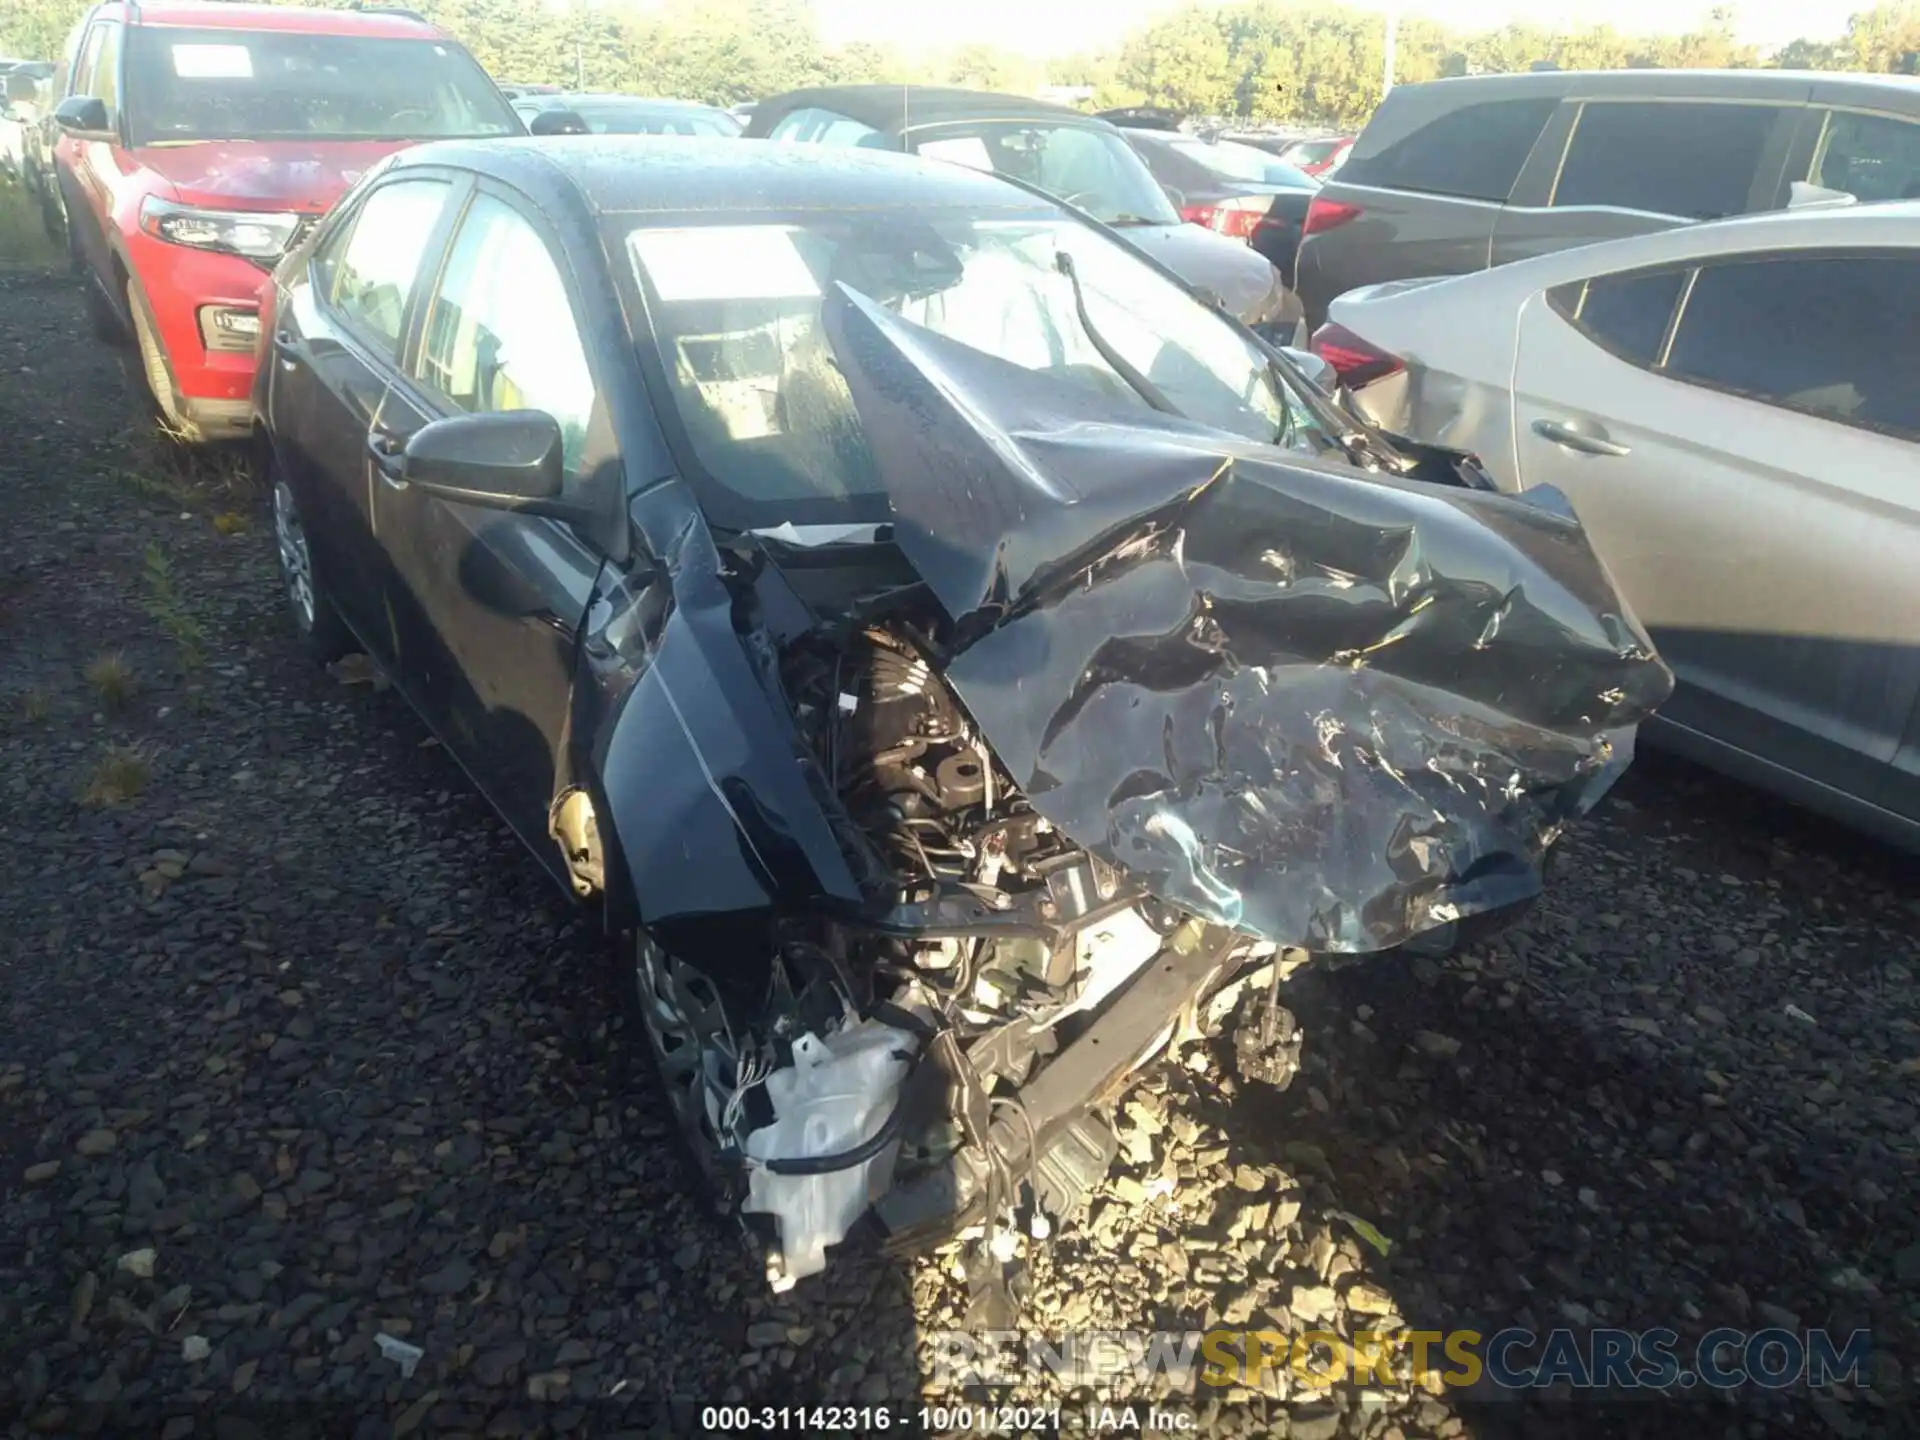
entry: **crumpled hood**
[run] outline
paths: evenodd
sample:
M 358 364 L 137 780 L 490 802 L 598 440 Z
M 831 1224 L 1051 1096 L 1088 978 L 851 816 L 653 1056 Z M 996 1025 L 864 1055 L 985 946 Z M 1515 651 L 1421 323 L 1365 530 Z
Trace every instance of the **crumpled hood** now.
M 1634 727 L 1671 693 L 1672 678 L 1573 520 L 1512 498 L 1368 476 L 1153 414 L 947 341 L 836 286 L 825 319 L 895 513 L 896 540 L 958 628 L 946 678 L 1035 809 L 1081 846 L 1129 871 L 1164 901 L 1279 943 L 1327 953 L 1384 950 L 1448 922 L 1537 895 L 1542 856 L 1565 822 L 1591 808 L 1630 760 Z
M 327 210 L 368 168 L 411 142 L 375 140 L 297 143 L 284 141 L 244 142 L 213 141 L 145 146 L 136 151 L 138 162 L 165 178 L 174 188 L 180 203 L 317 213 Z

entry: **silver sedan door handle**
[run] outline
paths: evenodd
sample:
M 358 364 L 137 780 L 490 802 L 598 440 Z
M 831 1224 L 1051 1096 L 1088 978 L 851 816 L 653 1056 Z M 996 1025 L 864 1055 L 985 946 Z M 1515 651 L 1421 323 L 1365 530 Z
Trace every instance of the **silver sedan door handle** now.
M 1532 427 L 1535 433 L 1553 442 L 1583 453 L 1599 456 L 1618 457 L 1630 454 L 1630 447 L 1611 441 L 1600 427 L 1583 428 L 1576 422 L 1541 419 L 1533 422 Z

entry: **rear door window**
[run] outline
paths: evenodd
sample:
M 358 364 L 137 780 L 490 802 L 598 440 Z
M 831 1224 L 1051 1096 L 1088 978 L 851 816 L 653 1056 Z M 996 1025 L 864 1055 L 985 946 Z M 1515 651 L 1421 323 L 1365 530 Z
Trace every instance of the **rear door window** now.
M 1704 266 L 1697 276 L 1680 317 L 1666 365 L 1668 374 L 1845 424 L 1920 438 L 1920 338 L 1920 255 L 1831 254 L 1762 256 Z
M 1760 158 L 1785 108 L 1777 105 L 1679 102 L 1588 102 L 1578 118 L 1551 202 L 1555 207 L 1593 206 L 1633 210 L 1684 219 L 1709 219 L 1746 212 Z
M 1340 170 L 1340 180 L 1348 183 L 1504 203 L 1543 128 L 1557 106 L 1556 97 L 1535 97 L 1475 103 L 1447 112 L 1374 153 L 1362 155 L 1357 145 Z
M 1814 184 L 1850 193 L 1863 202 L 1920 198 L 1920 124 L 1908 118 L 1836 110 L 1829 114 L 1812 175 Z

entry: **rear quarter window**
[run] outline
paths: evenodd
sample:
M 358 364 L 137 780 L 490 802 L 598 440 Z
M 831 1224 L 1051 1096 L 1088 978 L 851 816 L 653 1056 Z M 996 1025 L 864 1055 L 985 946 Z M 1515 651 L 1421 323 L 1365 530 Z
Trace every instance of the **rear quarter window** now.
M 1475 102 L 1440 114 L 1414 130 L 1369 153 L 1364 134 L 1339 171 L 1340 182 L 1494 202 L 1505 202 L 1538 137 L 1560 101 L 1555 96 Z
M 1674 310 L 1684 289 L 1687 272 L 1684 268 L 1632 274 L 1603 276 L 1558 287 L 1548 293 L 1549 304 L 1584 335 L 1620 358 L 1646 367 L 1657 364 Z

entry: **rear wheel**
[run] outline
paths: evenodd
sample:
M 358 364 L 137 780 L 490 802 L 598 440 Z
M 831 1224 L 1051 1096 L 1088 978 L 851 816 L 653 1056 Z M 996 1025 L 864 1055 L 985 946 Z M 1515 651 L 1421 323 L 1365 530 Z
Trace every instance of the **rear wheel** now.
M 95 338 L 113 345 L 123 344 L 126 337 L 124 328 L 102 283 L 83 256 L 71 228 L 67 226 L 63 238 L 68 251 L 70 269 L 80 280 L 90 331 Z
M 276 548 L 285 591 L 296 630 L 304 646 L 320 664 L 334 661 L 354 649 L 352 638 L 318 579 L 306 531 L 291 486 L 277 465 L 269 464 Z
M 43 227 L 50 241 L 57 245 L 66 245 L 68 233 L 63 200 L 57 184 L 51 182 L 42 174 L 37 176 L 33 187 L 39 206 Z
M 139 360 L 146 385 L 161 416 L 171 434 L 183 443 L 198 444 L 205 438 L 198 426 L 184 416 L 179 407 L 170 368 L 133 282 L 128 280 L 125 291 L 128 312 L 132 317 Z

